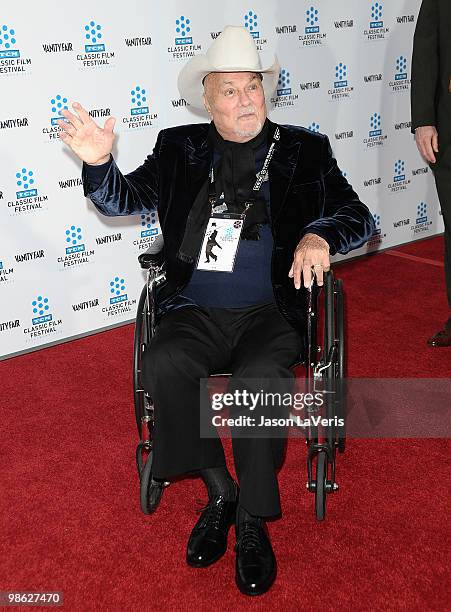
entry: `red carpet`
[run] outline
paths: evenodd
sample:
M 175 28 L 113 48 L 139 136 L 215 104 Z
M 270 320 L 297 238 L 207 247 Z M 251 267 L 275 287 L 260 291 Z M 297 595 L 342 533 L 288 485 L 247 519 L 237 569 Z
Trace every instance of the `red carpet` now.
M 447 503 L 449 498 L 449 442 L 444 440 L 352 440 L 338 463 L 339 493 L 328 497 L 327 521 L 317 524 L 313 512 L 313 495 L 306 492 L 305 443 L 291 439 L 280 481 L 284 518 L 269 525 L 279 565 L 278 579 L 269 593 L 253 600 L 239 593 L 234 584 L 233 533 L 226 556 L 210 569 L 198 570 L 187 567 L 184 560 L 186 541 L 196 519 L 195 499 L 205 499 L 203 485 L 197 480 L 184 480 L 170 485 L 156 514 L 148 518 L 140 513 L 134 451 L 137 435 L 132 410 L 131 377 L 132 326 L 125 327 L 1 362 L 3 434 L 0 507 L 2 516 L 0 590 L 63 590 L 66 610 L 156 610 L 297 609 L 442 611 L 450 607 Z M 345 280 L 349 326 L 349 375 L 355 377 L 451 377 L 451 349 L 428 349 L 424 340 L 447 319 L 443 272 L 439 266 L 384 253 L 336 266 L 336 274 Z M 402 247 L 401 252 L 442 262 L 442 237 Z

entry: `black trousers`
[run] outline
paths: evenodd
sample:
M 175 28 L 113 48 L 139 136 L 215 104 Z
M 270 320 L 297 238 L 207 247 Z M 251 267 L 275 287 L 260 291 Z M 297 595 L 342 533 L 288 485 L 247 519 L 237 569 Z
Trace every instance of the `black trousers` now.
M 168 478 L 205 468 L 225 466 L 224 451 L 219 437 L 208 438 L 200 436 L 200 379 L 216 371 L 228 371 L 233 373 L 230 383 L 239 378 L 260 378 L 285 379 L 294 377 L 289 367 L 299 359 L 302 343 L 300 336 L 283 317 L 274 303 L 243 308 L 230 309 L 196 308 L 186 307 L 171 311 L 161 318 L 149 348 L 143 356 L 143 385 L 152 397 L 155 407 L 154 452 L 153 474 L 157 478 Z M 279 437 L 236 438 L 231 435 L 235 468 L 240 486 L 240 502 L 247 511 L 258 516 L 272 516 L 281 513 L 276 470 L 282 465 L 287 440 Z
M 448 302 L 451 312 L 451 143 L 445 144 L 440 141 L 440 148 L 443 149 L 443 154 L 438 156 L 437 164 L 433 168 L 436 185 L 443 217 L 445 229 L 444 235 L 445 239 L 445 276 Z M 451 315 L 447 325 L 451 328 Z

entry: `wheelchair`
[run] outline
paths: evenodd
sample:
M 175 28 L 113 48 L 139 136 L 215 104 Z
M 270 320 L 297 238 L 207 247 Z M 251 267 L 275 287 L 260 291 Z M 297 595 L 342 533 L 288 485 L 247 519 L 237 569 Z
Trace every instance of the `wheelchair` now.
M 345 339 L 344 334 L 345 310 L 342 280 L 334 278 L 332 269 L 324 274 L 324 287 L 319 287 L 314 279 L 307 298 L 306 352 L 292 367 L 305 366 L 306 387 L 311 393 L 320 388 L 325 389 L 326 416 L 333 422 L 335 417 L 345 420 L 346 395 L 344 383 L 345 375 Z M 138 304 L 134 335 L 133 375 L 135 415 L 139 438 L 136 450 L 136 461 L 140 484 L 140 503 L 142 512 L 147 515 L 157 510 L 165 488 L 171 483 L 152 477 L 154 407 L 151 396 L 143 389 L 141 370 L 142 356 L 150 342 L 156 326 L 156 289 L 166 281 L 163 249 L 157 250 L 157 239 L 150 249 L 137 257 L 141 267 L 147 274 L 147 280 L 142 290 Z M 313 493 L 315 498 L 315 514 L 318 521 L 324 520 L 326 512 L 326 496 L 337 491 L 336 472 L 337 453 L 344 453 L 346 439 L 345 428 L 332 425 L 325 427 L 310 424 L 305 428 L 305 440 L 307 447 L 307 490 Z M 212 373 L 209 377 L 229 377 L 230 373 Z

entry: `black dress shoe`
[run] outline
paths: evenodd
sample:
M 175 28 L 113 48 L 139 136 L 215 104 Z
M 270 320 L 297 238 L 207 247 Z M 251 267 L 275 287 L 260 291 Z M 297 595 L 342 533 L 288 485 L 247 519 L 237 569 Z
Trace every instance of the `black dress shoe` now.
M 427 341 L 428 346 L 435 347 L 451 347 L 451 327 L 448 326 L 438 332 Z
M 238 494 L 234 501 L 226 501 L 223 496 L 218 495 L 211 498 L 193 529 L 188 542 L 186 559 L 189 565 L 195 567 L 207 567 L 223 556 L 227 548 L 227 541 L 229 528 L 235 521 Z
M 246 521 L 239 525 L 238 529 L 236 549 L 236 583 L 241 592 L 248 595 L 259 595 L 265 593 L 272 585 L 276 577 L 277 568 L 275 555 L 274 555 L 265 524 L 263 519 L 256 519 L 248 522 Z

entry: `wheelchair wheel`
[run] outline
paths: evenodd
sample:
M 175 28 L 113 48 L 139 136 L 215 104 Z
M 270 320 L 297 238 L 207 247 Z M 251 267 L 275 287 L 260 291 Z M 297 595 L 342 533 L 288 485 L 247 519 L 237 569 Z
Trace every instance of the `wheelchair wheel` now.
M 338 343 L 338 356 L 336 373 L 338 381 L 338 385 L 339 395 L 338 399 L 339 403 L 337 412 L 340 419 L 345 417 L 346 397 L 346 389 L 345 376 L 346 378 L 345 361 L 346 357 L 345 350 L 345 314 L 344 305 L 343 284 L 341 279 L 337 279 L 336 284 L 336 327 Z M 345 432 L 343 431 L 341 436 L 338 437 L 337 443 L 338 451 L 342 454 L 345 450 Z
M 325 452 L 319 452 L 317 456 L 316 478 L 315 485 L 315 512 L 317 520 L 321 521 L 325 519 L 326 503 L 326 499 L 327 491 L 326 493 L 327 475 L 327 456 Z
M 335 319 L 334 296 L 334 279 L 331 271 L 330 273 L 325 275 L 324 286 L 325 297 L 324 299 L 325 309 L 324 332 L 324 357 L 327 362 L 330 351 L 334 344 L 335 338 Z
M 140 503 L 142 512 L 147 515 L 151 513 L 154 509 L 151 509 L 149 497 L 150 497 L 150 489 L 152 485 L 152 452 L 151 450 L 145 463 L 140 475 Z
M 154 512 L 160 503 L 163 492 L 166 485 L 164 481 L 153 479 L 152 474 L 153 452 L 152 449 L 148 455 L 147 460 L 142 468 L 140 472 L 140 503 L 141 509 L 144 514 L 148 515 Z M 142 443 L 139 443 L 137 450 L 137 458 L 138 470 L 140 465 L 142 466 Z
M 147 295 L 147 287 L 144 286 L 139 299 L 136 318 L 134 336 L 133 371 L 134 399 L 136 421 L 140 438 L 142 434 L 142 423 L 141 419 L 144 414 L 145 402 L 145 395 L 142 383 L 142 374 L 141 370 L 142 364 L 142 356 L 147 344 L 147 320 L 145 315 Z

